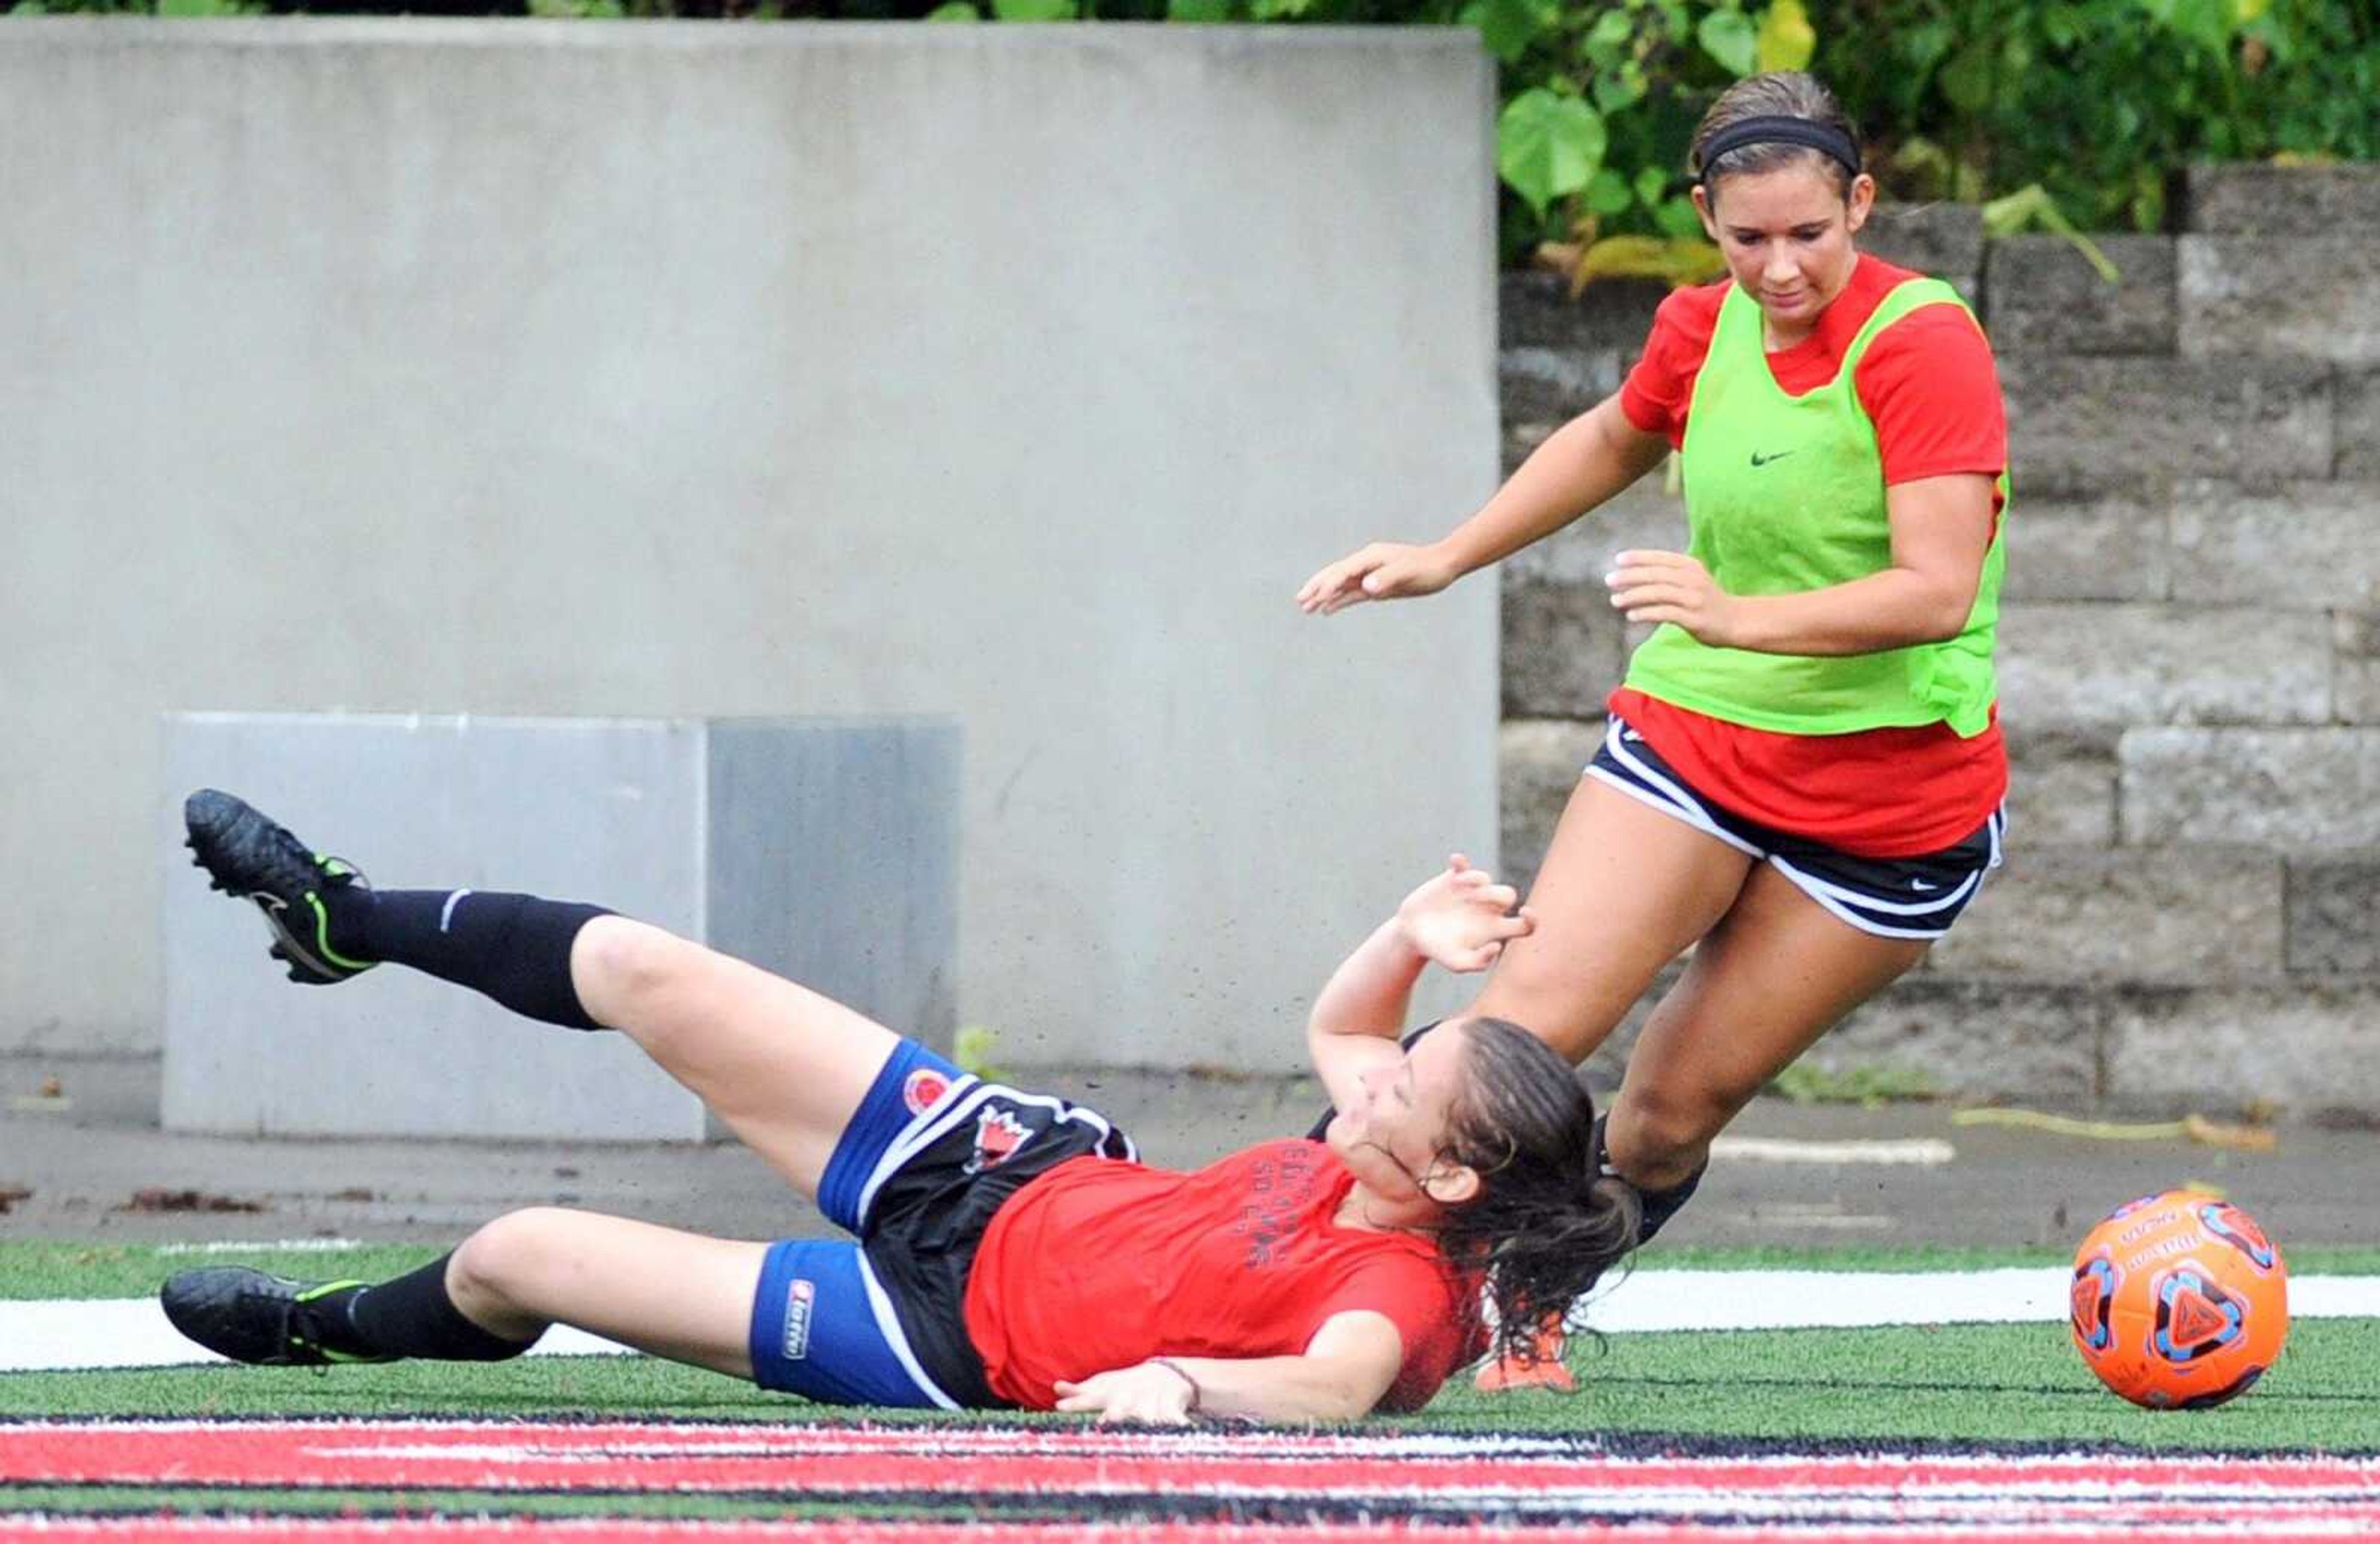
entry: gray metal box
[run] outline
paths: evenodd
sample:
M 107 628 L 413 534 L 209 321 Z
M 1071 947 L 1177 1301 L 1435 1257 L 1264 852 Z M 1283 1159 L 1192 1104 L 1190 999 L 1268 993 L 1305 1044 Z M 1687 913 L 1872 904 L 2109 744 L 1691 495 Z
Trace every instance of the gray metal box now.
M 214 785 L 245 796 L 322 850 L 349 858 L 381 888 L 514 890 L 594 903 L 671 929 L 798 980 L 944 1050 L 953 1035 L 959 728 L 946 719 L 586 720 L 201 713 L 166 716 L 160 849 L 165 853 L 163 1121 L 167 1129 L 273 1135 L 698 1140 L 714 1134 L 699 1103 L 621 1036 L 576 1032 L 517 1018 L 474 992 L 399 968 L 382 968 L 334 988 L 292 986 L 265 954 L 270 935 L 251 909 L 210 893 L 182 845 L 181 800 L 191 788 Z

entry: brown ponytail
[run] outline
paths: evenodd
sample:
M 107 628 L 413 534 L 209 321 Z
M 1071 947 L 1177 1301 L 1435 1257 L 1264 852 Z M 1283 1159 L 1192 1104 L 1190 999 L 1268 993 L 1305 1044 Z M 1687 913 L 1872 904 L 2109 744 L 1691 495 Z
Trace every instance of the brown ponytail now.
M 1477 1197 L 1448 1212 L 1437 1230 L 1439 1248 L 1457 1264 L 1484 1270 L 1496 1319 L 1494 1350 L 1499 1356 L 1533 1360 L 1536 1335 L 1547 1318 L 1561 1314 L 1634 1246 L 1640 1221 L 1633 1187 L 1600 1173 L 1595 1152 L 1593 1100 L 1568 1064 L 1535 1035 L 1501 1018 L 1466 1020 L 1465 1079 L 1449 1112 L 1445 1156 L 1477 1172 L 1483 1183 Z

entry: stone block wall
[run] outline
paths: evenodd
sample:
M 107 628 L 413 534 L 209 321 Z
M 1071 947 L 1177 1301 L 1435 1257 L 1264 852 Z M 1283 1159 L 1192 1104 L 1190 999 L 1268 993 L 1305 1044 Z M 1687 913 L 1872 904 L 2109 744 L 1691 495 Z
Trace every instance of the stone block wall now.
M 1974 304 L 1996 345 L 2010 419 L 2013 486 L 2001 654 L 2003 712 L 2013 762 L 2010 862 L 1924 967 L 1846 1021 L 1810 1054 L 1822 1067 L 1912 1071 L 1948 1094 L 2129 1111 L 2276 1109 L 2300 1118 L 2380 1118 L 2380 167 L 2224 166 L 2191 174 L 2178 235 L 2100 238 L 2121 277 L 2109 284 L 2058 237 L 1985 239 L 1972 208 L 1879 211 L 1868 249 L 1949 279 Z M 1525 882 L 1601 730 L 1601 706 L 1635 639 L 1610 612 L 1599 577 L 1619 549 L 1683 541 L 1683 507 L 1658 473 L 1609 506 L 1503 565 L 1504 868 Z M 1501 366 L 1508 470 L 1560 422 L 1617 387 L 1662 296 L 1658 286 L 1603 285 L 1574 299 L 1553 275 L 1512 274 L 1503 280 Z M 1613 1075 L 1630 1035 L 1622 1030 L 1596 1069 Z

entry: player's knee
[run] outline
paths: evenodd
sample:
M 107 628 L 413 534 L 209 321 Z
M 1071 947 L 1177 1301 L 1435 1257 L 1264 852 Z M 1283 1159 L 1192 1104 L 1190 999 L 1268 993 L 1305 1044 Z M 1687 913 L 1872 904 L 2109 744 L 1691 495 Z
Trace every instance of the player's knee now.
M 634 1022 L 637 1007 L 664 994 L 686 975 L 694 946 L 662 930 L 626 918 L 606 916 L 588 924 L 573 945 L 572 963 L 573 983 L 589 1011 L 606 1023 Z
M 1615 1103 L 1606 1136 L 1611 1161 L 1623 1176 L 1643 1189 L 1660 1190 L 1684 1182 L 1706 1163 L 1711 1138 L 1725 1123 L 1729 1112 L 1704 1100 L 1669 1090 L 1629 1090 Z
M 531 1208 L 504 1214 L 483 1225 L 455 1250 L 448 1266 L 446 1281 L 450 1297 L 468 1311 L 469 1305 L 510 1306 L 532 1295 L 535 1282 L 553 1269 L 565 1251 L 563 1246 L 573 1213 L 558 1208 Z

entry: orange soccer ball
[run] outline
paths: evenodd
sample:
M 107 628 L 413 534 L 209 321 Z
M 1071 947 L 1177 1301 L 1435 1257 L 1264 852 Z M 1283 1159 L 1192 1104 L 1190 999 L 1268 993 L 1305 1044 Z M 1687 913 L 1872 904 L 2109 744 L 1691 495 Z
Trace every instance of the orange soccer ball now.
M 2251 1389 L 2277 1356 L 2288 1331 L 2287 1272 L 2278 1251 L 2245 1210 L 2208 1194 L 2177 1189 L 2130 1202 L 2094 1228 L 2077 1251 L 2071 1283 L 2071 1328 L 2074 1343 L 2095 1375 L 2116 1394 L 2152 1409 L 2203 1409 L 2224 1404 Z

